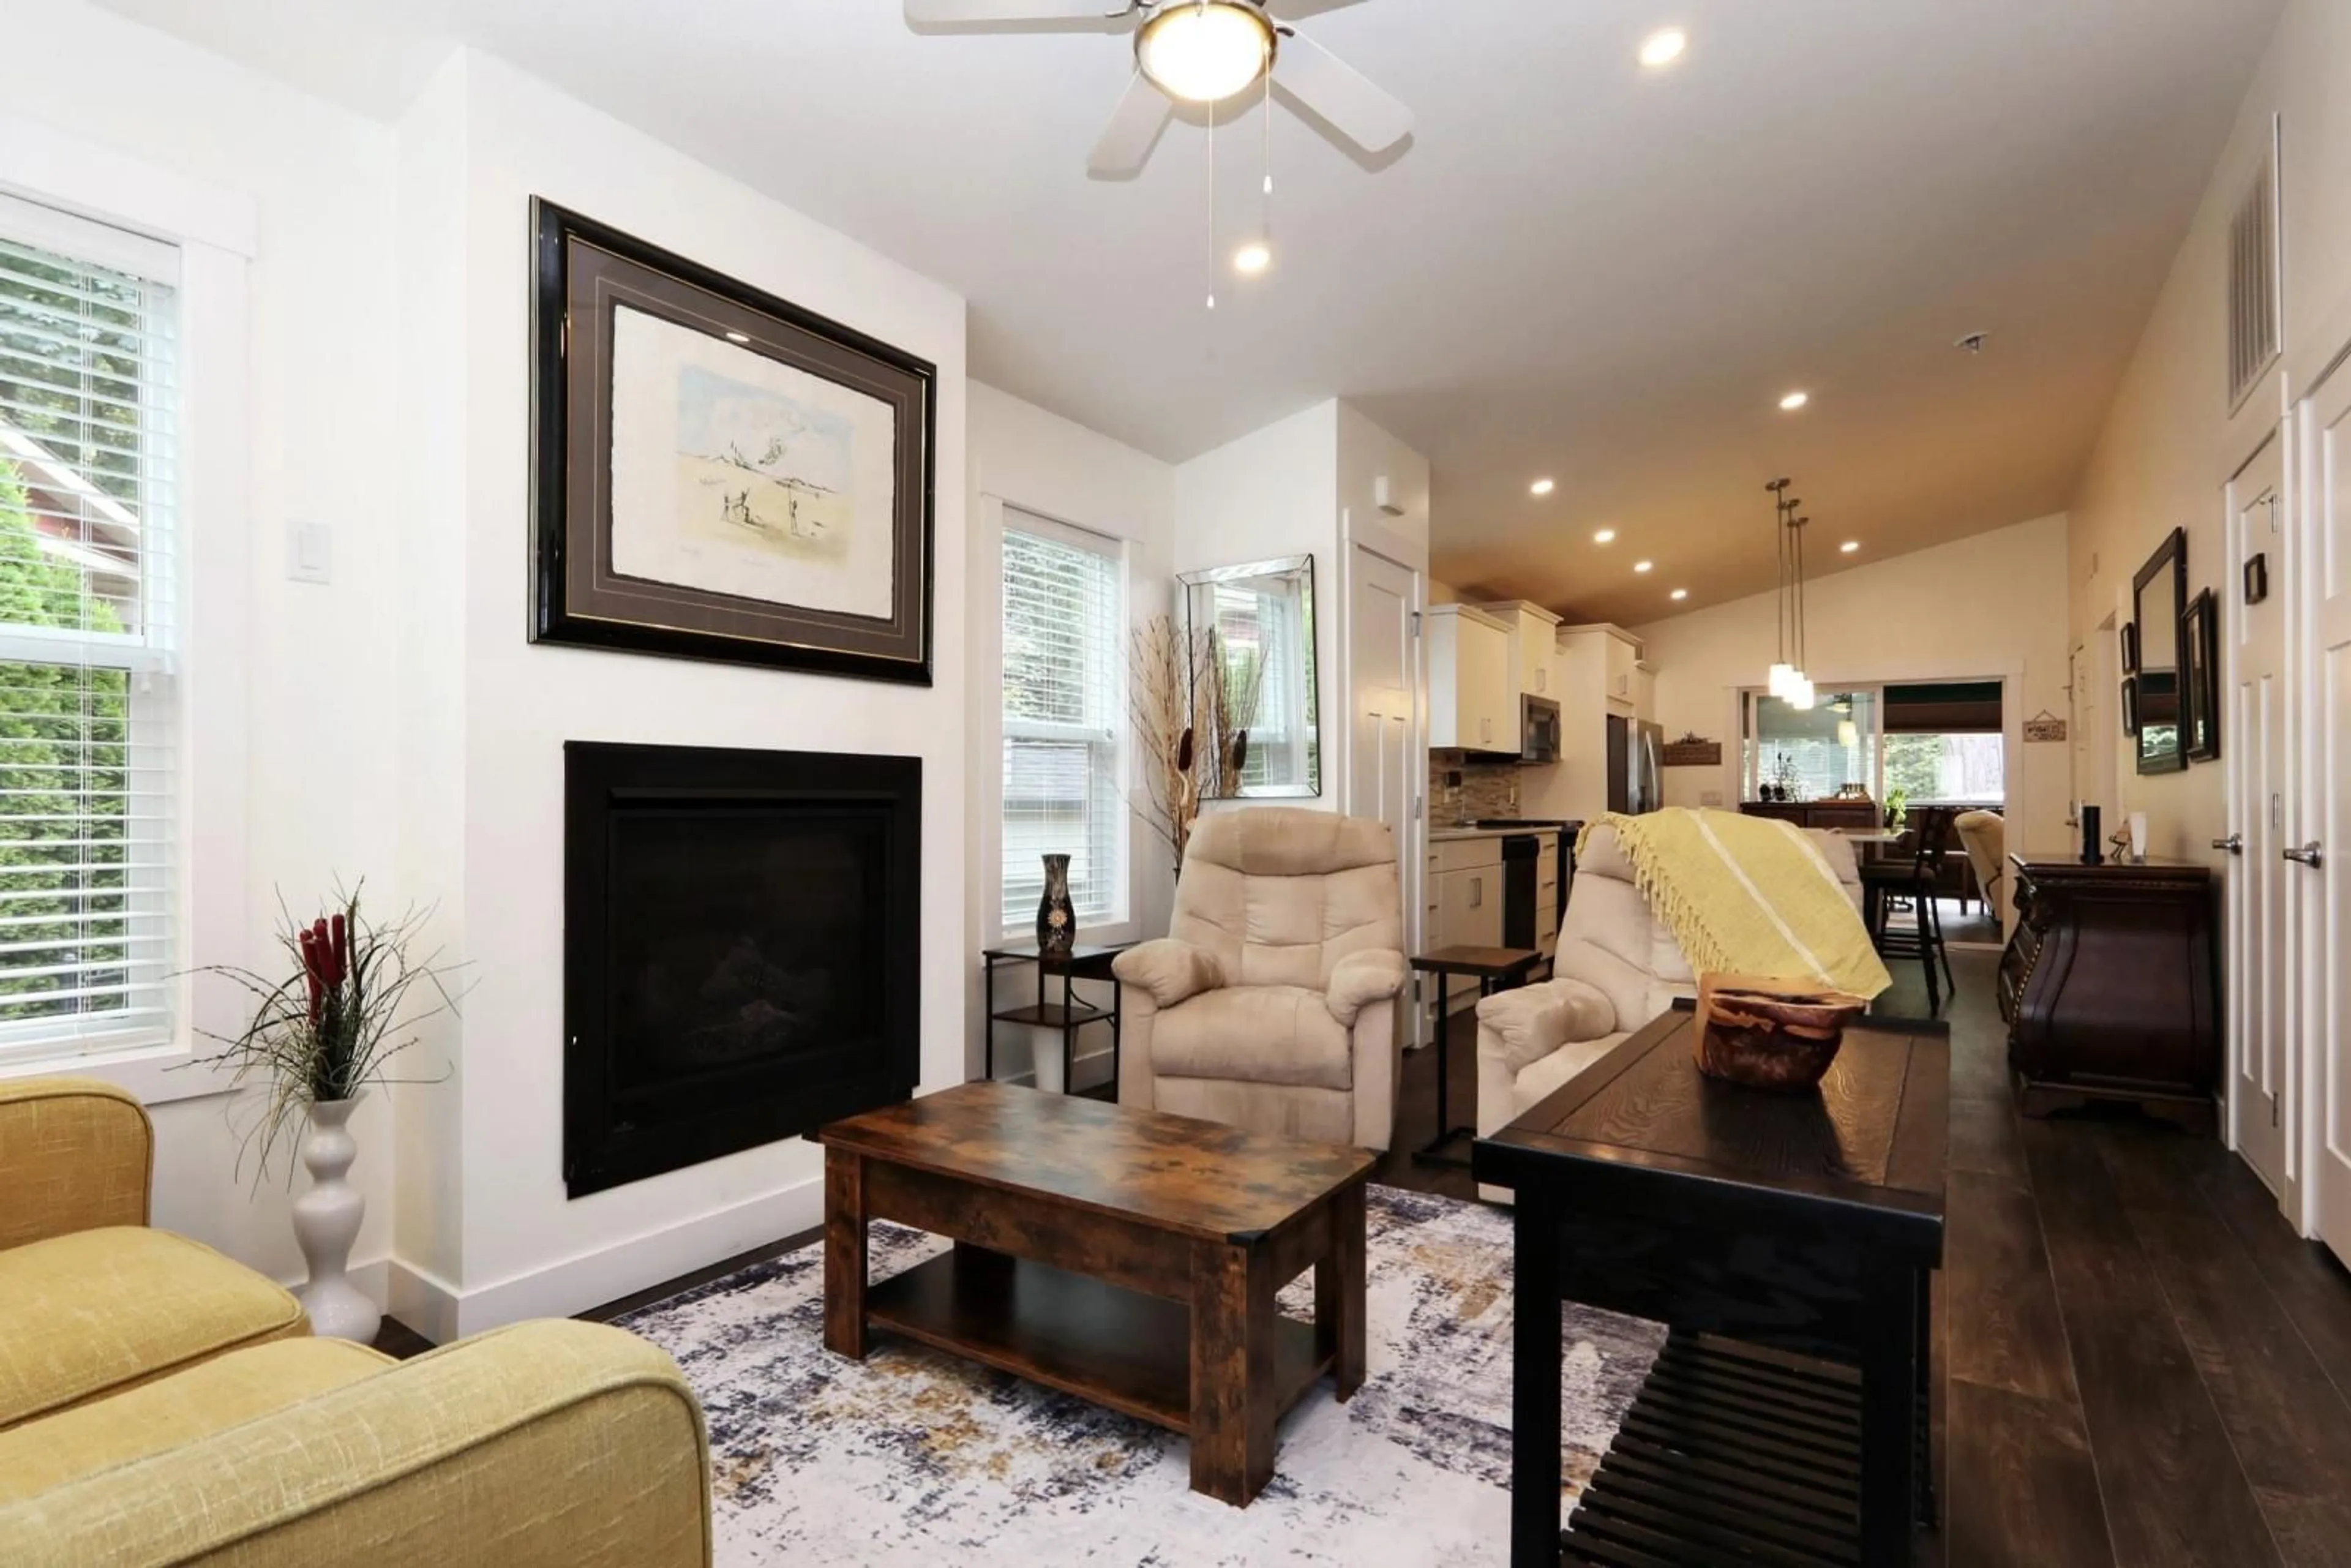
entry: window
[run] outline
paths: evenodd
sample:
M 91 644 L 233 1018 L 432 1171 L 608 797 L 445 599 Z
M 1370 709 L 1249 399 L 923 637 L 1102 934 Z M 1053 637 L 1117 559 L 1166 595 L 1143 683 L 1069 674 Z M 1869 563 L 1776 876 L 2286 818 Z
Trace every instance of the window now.
M 2004 738 L 1999 732 L 1932 734 L 1912 732 L 1886 737 L 1885 773 L 1886 790 L 1903 789 L 1908 801 L 1960 804 L 2001 804 L 2004 799 Z
M 1817 693 L 1813 708 L 1801 711 L 1761 692 L 1749 694 L 1749 733 L 1745 753 L 1745 799 L 1758 800 L 1761 784 L 1783 784 L 1791 787 L 1792 800 L 1806 800 L 1829 798 L 1851 784 L 1875 791 L 1880 739 L 1877 693 L 1864 690 Z
M 1069 853 L 1071 904 L 1081 925 L 1121 920 L 1125 915 L 1126 810 L 1120 785 L 1123 687 L 1122 576 L 1116 544 L 1097 537 L 1008 508 L 1003 544 L 1003 718 L 1002 922 L 1007 932 L 1030 928 L 1043 894 L 1043 854 Z
M 152 1043 L 172 1038 L 174 755 L 169 657 L 172 648 L 173 353 L 177 253 L 172 246 L 0 196 L 0 1057 Z

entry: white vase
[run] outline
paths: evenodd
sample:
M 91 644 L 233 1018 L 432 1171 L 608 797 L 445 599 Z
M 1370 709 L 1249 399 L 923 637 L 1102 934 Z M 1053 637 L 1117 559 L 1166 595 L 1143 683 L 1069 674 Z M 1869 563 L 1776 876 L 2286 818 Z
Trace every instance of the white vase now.
M 292 1206 L 296 1239 L 308 1266 L 308 1281 L 296 1292 L 317 1335 L 366 1343 L 373 1341 L 381 1322 L 380 1309 L 347 1275 L 348 1259 L 359 1234 L 365 1207 L 365 1198 L 346 1178 L 358 1149 L 346 1124 L 365 1093 L 346 1100 L 311 1103 L 308 1108 L 308 1126 L 299 1155 L 314 1183 Z

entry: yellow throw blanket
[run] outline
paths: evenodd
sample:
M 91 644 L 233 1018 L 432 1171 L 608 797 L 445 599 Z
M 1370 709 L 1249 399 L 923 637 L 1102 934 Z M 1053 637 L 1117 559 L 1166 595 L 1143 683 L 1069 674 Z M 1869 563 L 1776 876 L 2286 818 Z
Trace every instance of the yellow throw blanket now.
M 1885 991 L 1892 982 L 1833 868 L 1803 831 L 1782 821 L 1727 811 L 1672 808 L 1639 815 L 1611 814 L 1605 819 L 1635 873 L 1636 884 L 1677 942 L 1695 974 L 1731 973 L 1817 983 L 1867 998 Z

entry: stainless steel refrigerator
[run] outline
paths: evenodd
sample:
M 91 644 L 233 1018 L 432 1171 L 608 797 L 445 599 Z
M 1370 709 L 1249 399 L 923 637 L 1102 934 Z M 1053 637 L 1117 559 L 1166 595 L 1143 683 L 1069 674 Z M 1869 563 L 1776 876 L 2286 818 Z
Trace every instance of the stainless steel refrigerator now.
M 1661 725 L 1611 715 L 1607 719 L 1608 810 L 1614 812 L 1643 813 L 1657 810 L 1663 805 L 1661 748 L 1664 741 Z

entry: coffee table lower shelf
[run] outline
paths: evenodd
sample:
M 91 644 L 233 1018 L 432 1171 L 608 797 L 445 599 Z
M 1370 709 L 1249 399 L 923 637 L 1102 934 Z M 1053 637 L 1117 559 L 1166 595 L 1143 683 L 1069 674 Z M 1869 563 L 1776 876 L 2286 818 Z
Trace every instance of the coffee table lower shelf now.
M 1190 1312 L 1187 1306 L 1052 1267 L 959 1242 L 954 1250 L 867 1287 L 867 1322 L 931 1346 L 1082 1397 L 1187 1436 L 1192 1433 Z M 1277 1415 L 1290 1409 L 1332 1364 L 1332 1355 L 1319 1352 L 1311 1325 L 1280 1316 L 1274 1329 L 1273 1380 Z
M 1860 1406 L 1858 1375 L 1845 1367 L 1715 1338 L 1677 1333 L 1669 1339 L 1562 1536 L 1562 1563 L 1621 1568 L 1724 1561 L 1833 1565 L 1859 1565 Z

